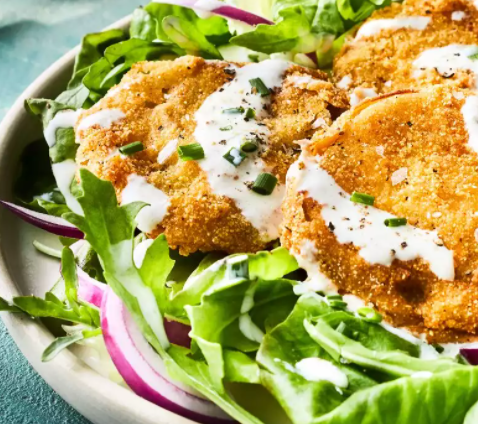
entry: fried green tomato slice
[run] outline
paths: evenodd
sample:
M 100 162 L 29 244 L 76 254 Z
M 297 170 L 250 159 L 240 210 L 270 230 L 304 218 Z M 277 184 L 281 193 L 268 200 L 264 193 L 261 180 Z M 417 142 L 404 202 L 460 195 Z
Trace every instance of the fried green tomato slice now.
M 185 255 L 197 251 L 252 252 L 262 249 L 278 237 L 278 227 L 281 218 L 280 209 L 284 191 L 285 174 L 300 150 L 297 140 L 310 138 L 317 132 L 322 132 L 332 121 L 332 114 L 347 107 L 346 95 L 327 81 L 325 74 L 280 61 L 268 61 L 255 64 L 234 64 L 186 56 L 173 61 L 144 62 L 135 64 L 118 85 L 93 107 L 81 115 L 76 126 L 76 135 L 80 145 L 76 160 L 79 165 L 87 168 L 99 177 L 112 182 L 122 203 L 142 201 L 148 204 L 138 215 L 138 228 L 153 237 L 164 233 L 170 246 Z
M 474 57 L 478 52 L 478 11 L 472 2 L 457 0 L 424 0 L 406 1 L 402 4 L 394 3 L 389 7 L 376 12 L 369 19 L 365 21 L 355 34 L 348 39 L 335 59 L 333 68 L 334 78 L 339 87 L 351 90 L 351 104 L 357 104 L 366 97 L 403 89 L 417 89 L 421 87 L 438 84 L 445 84 L 460 88 L 476 88 L 478 81 L 478 55 Z
M 342 294 L 352 294 L 376 306 L 393 325 L 410 328 L 417 333 L 427 332 L 429 341 L 445 342 L 470 339 L 478 330 L 478 96 L 471 91 L 439 86 L 419 91 L 392 93 L 366 101 L 342 115 L 325 134 L 317 135 L 288 174 L 288 192 L 283 207 L 284 217 L 281 240 L 296 256 L 309 275 L 309 280 L 302 286 L 302 290 L 337 290 Z

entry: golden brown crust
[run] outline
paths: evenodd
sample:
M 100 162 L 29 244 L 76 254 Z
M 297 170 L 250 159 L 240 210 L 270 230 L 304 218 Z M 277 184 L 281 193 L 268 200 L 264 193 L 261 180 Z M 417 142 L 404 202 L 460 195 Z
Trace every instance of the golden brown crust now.
M 179 139 L 179 144 L 189 144 L 195 142 L 193 135 L 195 127 L 194 114 L 206 98 L 232 77 L 223 71 L 229 63 L 218 61 L 206 61 L 200 58 L 185 56 L 174 61 L 144 62 L 135 64 L 122 81 L 110 94 L 81 116 L 79 122 L 87 116 L 103 109 L 120 108 L 126 115 L 126 119 L 118 121 L 106 129 L 97 126 L 78 132 L 81 142 L 76 161 L 102 178 L 112 182 L 119 196 L 126 184 L 128 175 L 134 173 L 141 175 L 169 196 L 171 203 L 167 216 L 153 234 L 164 233 L 171 247 L 180 249 L 182 255 L 197 251 L 254 252 L 265 247 L 267 243 L 260 239 L 258 231 L 245 219 L 231 199 L 212 194 L 206 176 L 194 161 L 182 162 L 175 152 L 163 165 L 157 162 L 158 153 L 170 140 Z M 347 108 L 346 96 L 327 81 L 324 73 L 292 65 L 286 72 L 286 76 L 310 75 L 316 83 L 300 89 L 290 78 L 285 78 L 282 88 L 273 94 L 270 109 L 270 117 L 265 122 L 271 132 L 269 149 L 262 158 L 273 167 L 273 171 L 283 183 L 286 171 L 295 158 L 299 149 L 295 141 L 312 136 L 315 131 L 311 124 L 318 118 L 323 118 L 328 125 L 332 122 L 327 107 Z M 124 158 L 112 154 L 117 148 L 135 141 L 141 141 L 146 148 L 143 152 Z
M 475 87 L 475 77 L 470 71 L 460 70 L 450 78 L 445 78 L 433 69 L 426 69 L 418 78 L 414 73 L 413 61 L 425 50 L 436 47 L 442 47 L 452 44 L 478 44 L 478 11 L 470 0 L 412 0 L 402 4 L 396 3 L 373 14 L 370 20 L 410 16 L 426 16 L 431 18 L 430 24 L 423 30 L 400 29 L 396 31 L 386 30 L 372 36 L 356 40 L 352 38 L 347 41 L 334 61 L 334 80 L 338 82 L 347 75 L 352 81 L 350 89 L 357 87 L 373 87 L 379 94 L 403 89 L 424 87 L 434 84 L 445 84 L 463 88 Z M 454 11 L 464 11 L 466 15 L 463 20 L 452 20 L 451 16 Z
M 317 248 L 316 260 L 320 269 L 345 293 L 352 293 L 375 304 L 394 325 L 415 327 L 421 331 L 426 328 L 434 340 L 453 340 L 477 332 L 478 326 L 478 243 L 475 237 L 478 222 L 478 155 L 468 144 L 468 136 L 460 109 L 471 92 L 460 90 L 461 96 L 456 96 L 456 90 L 442 86 L 416 92 L 407 92 L 368 102 L 357 112 L 356 108 L 344 114 L 325 134 L 316 137 L 309 151 L 323 153 L 321 165 L 345 191 L 367 193 L 375 197 L 375 206 L 400 217 L 406 217 L 409 223 L 425 230 L 436 230 L 447 248 L 454 251 L 455 281 L 440 281 L 422 260 L 404 262 L 395 260 L 391 266 L 371 265 L 359 256 L 356 247 L 339 243 L 322 218 L 320 205 L 306 194 L 289 189 L 283 209 L 285 215 L 281 240 L 285 246 L 297 252 L 305 240 L 312 240 Z M 408 175 L 405 181 L 395 185 L 391 182 L 392 172 L 406 167 Z

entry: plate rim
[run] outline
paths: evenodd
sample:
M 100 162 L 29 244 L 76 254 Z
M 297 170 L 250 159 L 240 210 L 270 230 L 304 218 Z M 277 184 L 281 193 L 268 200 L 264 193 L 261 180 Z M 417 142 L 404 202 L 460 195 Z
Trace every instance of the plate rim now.
M 68 350 L 64 350 L 53 361 L 45 363 L 41 362 L 41 355 L 45 347 L 53 341 L 54 337 L 47 328 L 40 323 L 19 314 L 1 312 L 0 316 L 14 342 L 35 370 L 62 398 L 87 419 L 94 423 L 168 424 L 195 424 L 195 422 L 160 407 L 141 398 L 129 390 L 99 374 Z M 0 164 L 7 160 L 9 147 L 14 140 L 12 135 L 24 119 L 29 119 L 24 107 L 25 99 L 36 97 L 49 86 L 53 85 L 54 78 L 72 68 L 75 57 L 81 46 L 77 45 L 53 63 L 30 84 L 16 100 L 0 123 Z M 10 274 L 3 251 L 0 248 L 0 288 L 2 295 L 8 298 L 22 294 Z M 126 29 L 131 20 L 130 14 L 109 26 L 105 29 Z

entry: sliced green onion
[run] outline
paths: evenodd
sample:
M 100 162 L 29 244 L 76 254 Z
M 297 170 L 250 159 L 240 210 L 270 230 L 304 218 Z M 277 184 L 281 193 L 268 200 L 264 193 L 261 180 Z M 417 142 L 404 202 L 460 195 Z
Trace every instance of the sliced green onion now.
M 220 131 L 229 131 L 233 129 L 232 125 L 227 125 L 229 126 L 222 127 L 221 126 Z
M 249 54 L 248 57 L 251 62 L 255 62 L 255 63 L 259 62 L 259 55 L 251 54 Z
M 270 195 L 273 191 L 278 181 L 276 177 L 269 173 L 261 173 L 256 179 L 252 187 L 252 190 L 257 193 L 263 195 Z
M 247 279 L 249 278 L 249 266 L 248 259 L 247 255 L 240 255 L 232 258 L 227 261 L 228 275 L 230 279 L 242 278 Z
M 382 320 L 382 316 L 378 312 L 371 308 L 367 307 L 362 307 L 357 310 L 357 312 L 365 321 L 373 323 L 380 323 Z
M 221 112 L 223 113 L 230 114 L 237 114 L 244 113 L 245 109 L 241 106 L 242 107 L 231 108 L 225 109 Z
M 328 302 L 330 307 L 338 309 L 346 309 L 347 305 L 347 303 L 341 300 L 329 300 Z
M 432 344 L 433 348 L 439 353 L 443 353 L 445 349 L 444 348 L 444 347 L 438 344 Z
M 256 78 L 249 80 L 249 81 L 252 87 L 256 89 L 259 94 L 263 97 L 269 95 L 270 95 L 270 91 L 264 83 L 260 78 Z
M 325 297 L 329 300 L 343 300 L 342 296 L 338 294 L 334 295 L 328 295 Z
M 203 159 L 205 156 L 204 151 L 200 143 L 192 143 L 192 144 L 180 146 L 176 149 L 180 158 L 184 161 L 196 160 Z
M 385 219 L 384 224 L 388 227 L 396 227 L 403 226 L 407 224 L 407 219 L 405 218 L 388 218 L 390 219 Z
M 50 247 L 36 240 L 34 240 L 32 244 L 38 251 L 49 256 L 56 258 L 61 259 L 62 255 L 61 251 Z
M 231 148 L 227 153 L 222 156 L 229 162 L 236 167 L 240 165 L 246 157 L 246 156 L 243 152 L 236 148 Z
M 350 198 L 351 201 L 355 203 L 365 204 L 366 205 L 373 206 L 375 198 L 372 196 L 364 193 L 354 192 L 353 192 Z
M 246 140 L 245 142 L 241 144 L 241 151 L 245 152 L 246 153 L 250 153 L 255 151 L 258 149 L 258 145 L 254 142 L 250 140 Z
M 254 118 L 256 114 L 255 110 L 251 108 L 248 108 L 246 111 L 245 118 L 250 119 Z
M 478 53 L 474 53 L 476 54 L 473 54 L 467 57 L 471 60 L 478 60 Z
M 142 142 L 138 141 L 137 141 L 121 147 L 119 149 L 120 153 L 128 156 L 133 154 L 144 150 L 144 146 Z

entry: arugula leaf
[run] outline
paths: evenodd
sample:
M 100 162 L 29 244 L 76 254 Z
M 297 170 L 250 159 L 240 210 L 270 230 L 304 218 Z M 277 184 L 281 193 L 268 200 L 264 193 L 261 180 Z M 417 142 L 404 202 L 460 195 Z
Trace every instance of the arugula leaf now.
M 98 336 L 102 334 L 101 329 L 95 329 L 97 330 L 89 331 L 86 330 L 72 335 L 60 337 L 56 338 L 44 351 L 42 355 L 42 362 L 47 362 L 55 358 L 61 351 L 75 343 L 89 338 Z
M 0 312 L 10 312 L 15 313 L 22 312 L 22 310 L 14 305 L 11 304 L 7 301 L 1 297 L 0 298 Z
M 147 41 L 152 41 L 157 39 L 156 30 L 157 22 L 149 12 L 143 8 L 136 8 L 133 13 L 130 28 L 130 38 L 136 38 Z

